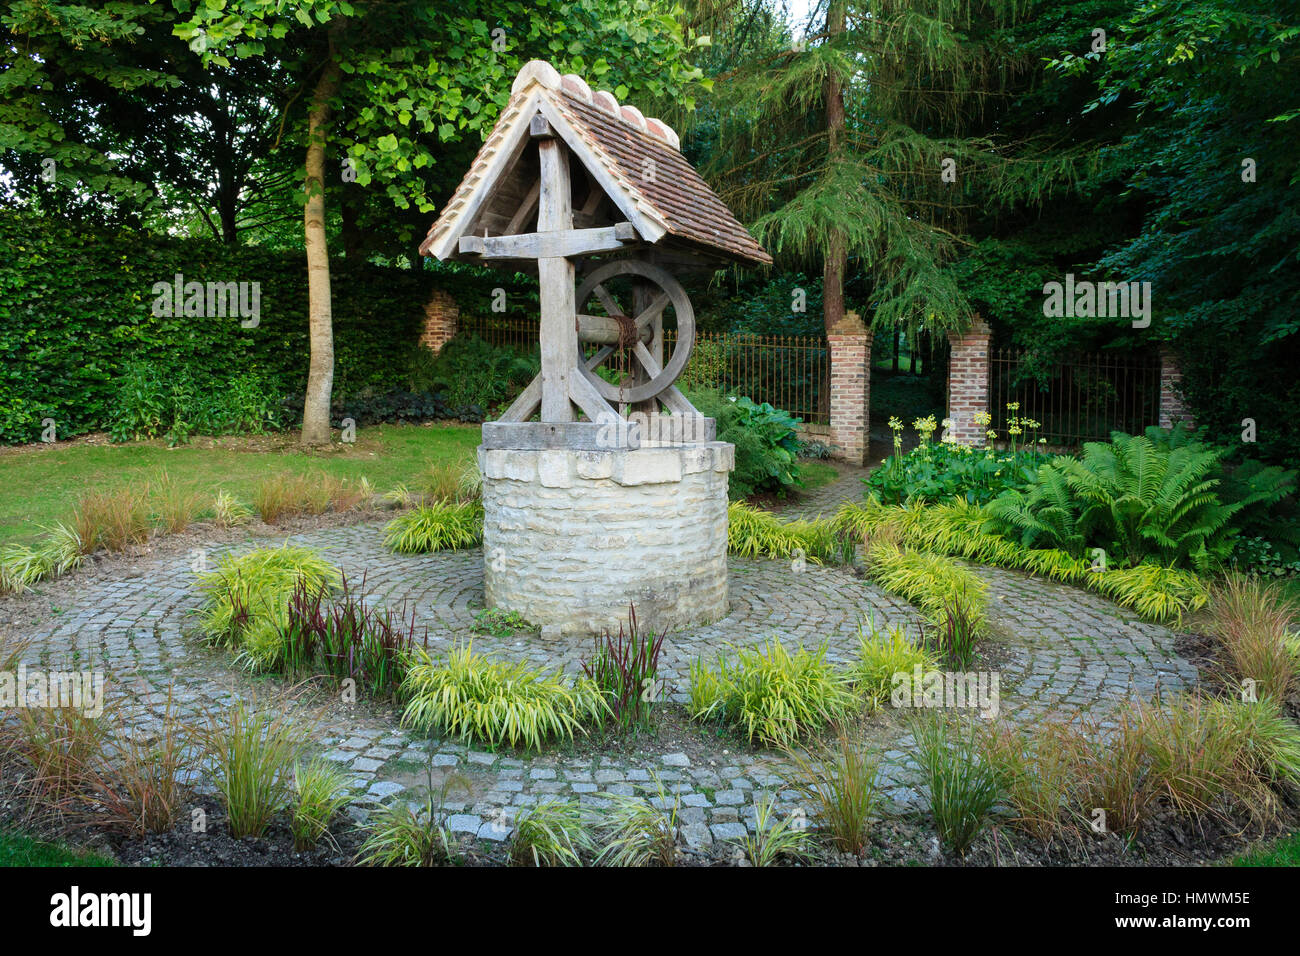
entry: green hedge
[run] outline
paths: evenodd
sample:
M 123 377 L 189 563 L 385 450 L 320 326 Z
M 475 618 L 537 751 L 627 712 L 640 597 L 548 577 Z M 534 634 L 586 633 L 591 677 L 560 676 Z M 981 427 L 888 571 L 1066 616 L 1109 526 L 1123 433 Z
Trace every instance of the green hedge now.
M 59 439 L 107 428 L 124 369 L 135 360 L 186 373 L 196 382 L 219 388 L 245 373 L 256 372 L 286 396 L 300 394 L 305 386 L 308 362 L 306 270 L 303 256 L 193 239 L 172 239 L 125 230 L 107 230 L 13 213 L 0 213 L 0 334 L 0 445 L 39 440 L 42 418 L 54 418 Z M 513 280 L 461 268 L 415 271 L 331 261 L 337 398 L 403 386 L 423 318 L 423 308 L 435 284 L 453 294 L 465 314 L 489 307 L 491 286 L 507 286 L 512 311 L 525 311 L 537 294 Z M 238 318 L 153 317 L 154 282 L 171 282 L 178 272 L 188 281 L 260 282 L 260 321 L 256 328 L 243 328 Z

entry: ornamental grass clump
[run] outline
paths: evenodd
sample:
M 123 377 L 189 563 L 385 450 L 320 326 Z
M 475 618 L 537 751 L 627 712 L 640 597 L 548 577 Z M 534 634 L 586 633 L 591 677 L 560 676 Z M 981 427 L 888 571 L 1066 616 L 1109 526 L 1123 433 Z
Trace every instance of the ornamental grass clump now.
M 822 519 L 810 520 L 783 521 L 776 515 L 742 502 L 733 502 L 728 508 L 728 549 L 730 553 L 744 557 L 761 557 L 778 559 L 799 558 L 818 564 L 841 559 L 843 544 L 836 535 L 832 522 Z
M 594 846 L 583 808 L 575 801 L 547 800 L 523 811 L 517 820 L 510 847 L 510 859 L 513 865 L 542 867 L 563 866 L 582 866 L 582 855 L 594 852 Z
M 201 755 L 195 744 L 195 729 L 177 715 L 170 692 L 162 717 L 156 725 L 128 727 L 126 720 L 119 715 L 116 734 L 87 769 L 85 777 L 85 801 L 89 811 L 87 820 L 97 827 L 113 827 L 140 835 L 170 831 L 179 820 L 192 796 L 188 782 L 198 768 Z
M 121 551 L 144 544 L 148 540 L 151 529 L 149 494 L 148 485 L 121 485 L 114 488 L 89 490 L 80 496 L 74 510 L 72 525 L 84 554 L 90 554 L 102 547 L 109 551 Z
M 862 702 L 852 691 L 850 676 L 836 670 L 826 661 L 827 645 L 809 651 L 799 645 L 793 655 L 774 637 L 760 648 L 741 648 L 729 644 L 730 652 L 720 652 L 712 670 L 699 658 L 691 666 L 691 688 L 688 709 L 693 720 L 713 720 L 742 731 L 748 739 L 779 746 L 788 746 L 808 732 L 815 732 L 853 712 Z
M 214 500 L 213 507 L 214 520 L 219 527 L 230 528 L 245 524 L 251 520 L 253 512 L 250 508 L 230 493 L 221 489 Z
M 265 523 L 274 524 L 284 518 L 306 515 L 320 515 L 332 510 L 337 513 L 349 511 L 371 497 L 372 489 L 364 479 L 355 482 L 323 473 L 298 473 L 283 471 L 262 479 L 254 489 L 253 506 Z
M 1171 703 L 1135 703 L 1122 708 L 1106 726 L 1092 719 L 1058 727 L 1055 746 L 1072 761 L 1071 799 L 1075 812 L 1093 822 L 1100 818 L 1107 831 L 1130 835 L 1139 834 L 1158 806 L 1195 821 L 1210 815 L 1229 821 L 1243 814 L 1260 825 L 1276 819 L 1280 791 L 1288 791 L 1300 782 L 1300 728 L 1283 714 L 1272 698 L 1253 703 L 1232 699 L 1209 699 L 1199 695 L 1183 695 Z
M 461 774 L 448 774 L 436 790 L 432 782 L 432 767 L 428 766 L 427 801 L 416 809 L 404 800 L 397 800 L 377 811 L 367 829 L 367 835 L 358 855 L 358 864 L 368 866 L 429 867 L 454 862 L 457 844 L 448 824 L 447 797 L 454 790 L 470 793 L 469 781 Z
M 1068 813 L 1068 797 L 1077 781 L 1076 768 L 1070 757 L 1070 749 L 1062 740 L 1062 725 L 1052 723 L 1038 724 L 1024 731 L 1000 722 L 993 722 L 977 739 L 980 759 L 993 768 L 1001 789 L 1001 799 L 1009 808 L 1011 825 L 1046 844 L 1062 835 L 1081 836 L 1086 821 L 1081 813 Z
M 417 646 L 428 646 L 427 628 L 418 627 L 413 608 L 409 618 L 372 605 L 364 599 L 365 580 L 354 590 L 344 575 L 337 595 L 330 595 L 312 583 L 301 579 L 296 583 L 284 608 L 269 616 L 269 625 L 244 640 L 238 659 L 252 670 L 292 675 L 326 673 L 340 683 L 349 678 L 373 697 L 394 697 L 405 675 L 406 666 Z
M 880 707 L 889 701 L 898 675 L 905 675 L 909 681 L 917 668 L 924 674 L 938 667 L 938 660 L 931 651 L 909 639 L 901 628 L 893 628 L 884 634 L 860 623 L 858 627 L 859 649 L 858 657 L 849 668 L 848 674 L 858 694 L 873 707 Z
M 482 542 L 483 522 L 483 507 L 477 500 L 460 502 L 440 501 L 420 505 L 396 518 L 385 527 L 384 545 L 393 551 L 404 554 L 417 554 L 445 550 L 455 550 L 477 546 Z
M 63 575 L 80 566 L 85 557 L 76 529 L 56 523 L 52 528 L 43 529 L 46 533 L 34 548 L 26 545 L 10 544 L 0 549 L 0 593 L 23 593 L 40 580 Z
M 1282 789 L 1300 787 L 1300 727 L 1283 712 L 1281 703 L 1272 697 L 1252 703 L 1234 699 L 1215 699 L 1209 706 L 1212 719 L 1224 735 L 1239 744 L 1233 758 L 1234 768 L 1240 773 Z
M 607 630 L 598 640 L 591 658 L 582 662 L 583 671 L 603 692 L 610 706 L 614 724 L 623 732 L 650 725 L 653 704 L 662 689 L 658 674 L 658 665 L 665 635 L 638 628 L 634 605 L 630 606 L 627 630 L 621 623 L 617 638 Z
M 1128 568 L 1108 564 L 1099 556 L 1079 557 L 1058 547 L 1027 547 L 995 531 L 988 508 L 958 500 L 930 506 L 917 502 L 889 506 L 870 496 L 864 502 L 843 505 L 832 522 L 838 531 L 849 535 L 868 551 L 879 545 L 937 556 L 962 558 L 978 563 L 1022 570 L 1059 581 L 1084 586 L 1154 621 L 1177 623 L 1189 613 L 1207 605 L 1207 588 L 1192 571 L 1145 562 Z M 935 615 L 936 624 L 944 619 Z
M 930 639 L 939 654 L 951 667 L 965 667 L 973 657 L 976 641 L 986 632 L 987 587 L 974 572 L 947 556 L 904 548 L 887 539 L 876 539 L 867 552 L 870 575 L 884 589 L 907 598 L 925 614 L 932 625 Z
M 435 660 L 420 648 L 408 666 L 400 692 L 407 703 L 401 722 L 425 732 L 433 730 L 494 746 L 520 746 L 539 750 L 547 739 L 569 739 L 604 721 L 611 711 L 600 688 L 586 676 L 571 680 L 523 662 L 501 662 L 476 654 L 469 643 L 450 651 L 445 659 Z
M 661 781 L 656 778 L 657 796 L 651 800 L 635 795 L 617 795 L 610 797 L 611 805 L 602 815 L 599 822 L 599 839 L 602 847 L 596 859 L 597 864 L 617 867 L 674 866 L 678 863 L 678 840 L 680 833 L 680 797 L 668 795 Z
M 18 708 L 17 726 L 13 732 L 18 753 L 26 759 L 32 770 L 28 781 L 35 804 L 61 816 L 67 811 L 75 795 L 83 791 L 93 775 L 93 768 L 101 765 L 105 749 L 110 740 L 110 722 L 106 714 L 92 715 L 79 704 L 62 702 L 55 706 Z
M 473 459 L 462 461 L 446 461 L 430 463 L 420 480 L 420 486 L 426 499 L 432 502 L 467 502 L 479 499 L 481 495 L 482 478 L 476 463 Z
M 753 832 L 741 839 L 735 841 L 739 850 L 753 867 L 773 866 L 783 862 L 796 862 L 810 859 L 813 849 L 811 837 L 806 828 L 805 817 L 791 813 L 779 821 L 773 821 L 775 799 L 769 798 L 755 800 L 755 828 Z
M 798 771 L 793 787 L 814 809 L 819 830 L 832 845 L 843 852 L 860 854 L 867 844 L 872 818 L 880 797 L 877 775 L 880 754 L 869 750 L 842 727 L 832 743 L 815 743 L 808 751 L 791 751 L 790 756 Z
M 957 855 L 964 855 L 986 825 L 1000 792 L 998 776 L 994 766 L 982 756 L 979 744 L 980 730 L 969 722 L 945 716 L 928 715 L 914 722 L 913 733 L 916 744 L 916 756 L 928 794 L 930 811 L 941 842 Z
M 330 823 L 349 800 L 350 781 L 346 772 L 322 757 L 305 763 L 299 762 L 294 766 L 291 800 L 290 829 L 293 835 L 295 848 L 300 851 L 310 850 L 329 834 Z
M 1212 589 L 1209 604 L 1209 629 L 1225 652 L 1227 673 L 1237 682 L 1252 681 L 1257 695 L 1285 701 L 1295 686 L 1300 665 L 1292 646 L 1297 609 L 1277 586 L 1249 576 L 1231 573 Z
M 1179 624 L 1185 615 L 1205 607 L 1208 602 L 1207 588 L 1194 573 L 1183 569 L 1143 563 L 1129 568 L 1111 568 L 1091 574 L 1085 581 L 1091 589 L 1151 620 Z
M 284 711 L 256 710 L 255 705 L 240 701 L 223 712 L 209 717 L 203 741 L 214 768 L 215 787 L 227 813 L 230 830 L 234 837 L 261 837 L 276 816 L 291 806 L 293 797 L 293 771 L 309 741 L 309 729 L 296 725 Z
M 200 627 L 208 641 L 240 650 L 247 641 L 261 647 L 275 642 L 278 627 L 284 623 L 288 599 L 300 584 L 311 593 L 330 591 L 341 582 L 341 573 L 312 549 L 287 544 L 277 548 L 261 548 L 243 555 L 225 555 L 214 570 L 200 575 L 198 586 L 205 599 L 199 610 Z
M 155 493 L 156 521 L 165 533 L 174 534 L 182 532 L 192 524 L 204 506 L 205 495 L 195 487 L 179 484 L 164 470 L 157 480 Z

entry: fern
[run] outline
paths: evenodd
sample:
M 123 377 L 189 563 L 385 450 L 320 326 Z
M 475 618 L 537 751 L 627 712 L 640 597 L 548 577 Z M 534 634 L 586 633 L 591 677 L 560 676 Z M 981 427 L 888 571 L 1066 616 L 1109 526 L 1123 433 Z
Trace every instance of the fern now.
M 1236 532 L 1231 521 L 1245 502 L 1224 503 L 1217 497 L 1219 452 L 1191 443 L 1168 448 L 1145 435 L 1133 436 L 1116 432 L 1109 443 L 1086 443 L 1081 458 L 1059 458 L 1040 469 L 1038 483 L 1026 492 L 1010 494 L 991 503 L 987 510 L 993 528 L 1019 541 L 1024 547 L 1059 549 L 1080 559 L 1092 548 L 1102 547 L 1113 564 L 1130 567 L 1151 559 L 1168 566 L 1190 566 L 1198 571 L 1212 571 L 1230 556 Z M 1262 501 L 1269 497 L 1267 481 L 1260 491 Z

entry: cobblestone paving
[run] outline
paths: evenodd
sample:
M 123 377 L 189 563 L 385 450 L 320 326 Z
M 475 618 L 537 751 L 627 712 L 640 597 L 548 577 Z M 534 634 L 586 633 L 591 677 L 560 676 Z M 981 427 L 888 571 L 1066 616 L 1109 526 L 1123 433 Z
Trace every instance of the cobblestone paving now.
M 635 793 L 656 777 L 681 803 L 685 837 L 697 847 L 743 835 L 753 825 L 755 800 L 771 796 L 790 805 L 796 798 L 782 787 L 790 770 L 783 757 L 766 751 L 719 752 L 704 765 L 682 753 L 661 754 L 644 762 L 616 756 L 581 757 L 561 751 L 525 759 L 476 751 L 452 741 L 423 738 L 377 716 L 329 718 L 315 736 L 327 757 L 351 769 L 359 789 L 349 811 L 360 821 L 382 801 L 413 798 L 423 790 L 430 764 L 438 777 L 454 769 L 472 783 L 468 797 L 452 807 L 451 827 L 487 839 L 505 839 L 519 810 L 553 796 L 574 798 L 597 808 L 613 795 Z M 1004 570 L 979 569 L 990 586 L 990 619 L 1001 665 L 1001 710 L 1013 722 L 1068 716 L 1081 711 L 1104 712 L 1120 700 L 1180 690 L 1197 680 L 1193 665 L 1175 656 L 1171 631 L 1145 622 L 1088 592 Z M 230 703 L 252 686 L 223 654 L 201 648 L 188 633 L 199 599 L 187 558 L 142 561 L 138 573 L 106 584 L 89 584 L 53 627 L 30 628 L 27 660 L 52 668 L 103 668 L 117 692 L 140 712 L 132 723 L 151 722 L 161 713 L 169 687 L 183 712 L 195 713 Z M 860 621 L 915 631 L 919 618 L 914 609 L 845 570 L 811 566 L 799 571 L 787 562 L 732 560 L 730 615 L 713 625 L 669 636 L 664 645 L 664 672 L 674 699 L 684 700 L 689 662 L 729 644 L 752 645 L 777 635 L 786 645 L 828 642 L 830 659 L 843 662 L 854 655 Z M 475 610 L 483 601 L 480 551 L 401 557 L 383 550 L 380 524 L 369 523 L 296 535 L 290 540 L 318 548 L 377 599 L 428 626 L 431 649 L 442 650 L 469 636 Z M 918 806 L 909 739 L 893 721 L 881 719 L 876 742 L 886 752 L 880 773 L 894 811 Z M 477 635 L 475 649 L 576 671 L 588 641 L 545 642 L 535 635 L 501 639 Z M 857 476 L 850 474 L 831 486 L 857 494 Z
M 864 487 L 862 480 L 871 472 L 871 468 L 851 465 L 841 462 L 836 462 L 832 465 L 839 474 L 838 478 L 797 498 L 778 510 L 783 517 L 811 519 L 818 517 L 832 517 L 843 502 L 861 499 Z

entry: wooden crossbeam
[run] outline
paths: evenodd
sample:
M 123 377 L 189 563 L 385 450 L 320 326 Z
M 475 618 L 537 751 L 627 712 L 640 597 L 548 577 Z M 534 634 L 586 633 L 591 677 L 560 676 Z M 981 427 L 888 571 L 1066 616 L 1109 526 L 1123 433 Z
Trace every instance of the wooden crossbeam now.
M 489 237 L 463 236 L 459 241 L 459 253 L 476 255 L 485 260 L 502 259 L 533 259 L 570 257 L 620 251 L 627 243 L 639 241 L 639 237 L 631 223 L 623 222 L 609 227 L 527 233 Z
M 535 180 L 516 211 L 506 229 L 507 234 L 517 234 L 523 229 L 524 225 L 535 212 L 539 201 L 540 185 L 540 180 Z
M 618 414 L 615 410 L 577 368 L 573 368 L 568 379 L 569 397 L 587 416 L 593 423 L 609 423 Z
M 540 372 L 499 418 L 502 422 L 525 422 L 537 411 L 541 403 L 542 391 L 542 378 Z

